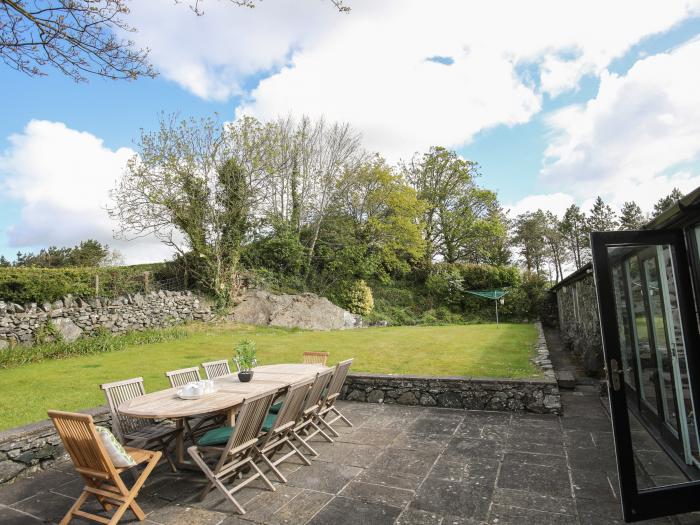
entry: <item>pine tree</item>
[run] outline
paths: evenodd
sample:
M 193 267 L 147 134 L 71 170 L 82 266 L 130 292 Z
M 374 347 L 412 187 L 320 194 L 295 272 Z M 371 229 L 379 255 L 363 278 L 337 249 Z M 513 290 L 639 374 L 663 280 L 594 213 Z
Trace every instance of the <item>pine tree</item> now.
M 619 227 L 623 230 L 637 230 L 641 228 L 647 220 L 641 209 L 635 201 L 624 202 L 620 212 Z
M 658 200 L 654 206 L 654 216 L 658 215 L 667 209 L 671 207 L 685 195 L 678 188 L 674 188 L 670 194 Z
M 588 233 L 596 231 L 610 231 L 618 228 L 618 223 L 615 213 L 610 206 L 605 203 L 599 195 L 595 201 L 587 221 L 587 229 Z

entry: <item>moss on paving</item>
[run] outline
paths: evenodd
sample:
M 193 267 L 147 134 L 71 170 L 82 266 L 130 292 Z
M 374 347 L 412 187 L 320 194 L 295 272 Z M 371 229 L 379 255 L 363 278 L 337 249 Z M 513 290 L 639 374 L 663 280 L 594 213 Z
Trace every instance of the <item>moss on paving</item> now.
M 164 371 L 195 365 L 205 361 L 232 357 L 235 343 L 242 338 L 251 338 L 257 343 L 259 364 L 300 362 L 302 351 L 329 351 L 331 364 L 354 356 L 353 371 L 441 376 L 472 376 L 518 378 L 540 376 L 529 360 L 533 356 L 537 332 L 532 324 L 477 324 L 469 325 L 389 327 L 343 331 L 319 332 L 236 325 L 193 325 L 188 328 L 189 336 L 179 340 L 133 346 L 121 351 L 41 362 L 12 369 L 0 370 L 0 430 L 10 428 L 46 418 L 46 409 L 78 410 L 104 404 L 100 383 L 140 376 L 144 378 L 147 392 L 168 387 Z

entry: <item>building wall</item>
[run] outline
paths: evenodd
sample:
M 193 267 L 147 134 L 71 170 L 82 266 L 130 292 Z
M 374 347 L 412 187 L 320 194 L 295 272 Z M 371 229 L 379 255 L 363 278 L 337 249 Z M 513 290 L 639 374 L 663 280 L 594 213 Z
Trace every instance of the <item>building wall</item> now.
M 603 369 L 603 356 L 595 286 L 592 273 L 586 273 L 579 279 L 560 287 L 556 291 L 559 325 L 562 338 L 567 346 L 579 359 L 588 374 L 595 377 L 601 376 Z

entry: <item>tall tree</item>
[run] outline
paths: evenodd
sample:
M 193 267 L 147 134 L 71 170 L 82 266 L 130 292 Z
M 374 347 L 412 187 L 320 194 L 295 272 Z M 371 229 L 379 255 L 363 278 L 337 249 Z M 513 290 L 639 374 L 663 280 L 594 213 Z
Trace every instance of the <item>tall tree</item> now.
M 658 215 L 667 209 L 673 206 L 678 201 L 683 198 L 684 194 L 678 188 L 674 188 L 670 194 L 660 199 L 655 203 L 653 212 L 654 216 Z
M 240 252 L 254 216 L 261 206 L 266 182 L 266 148 L 269 143 L 265 127 L 253 118 L 244 118 L 231 125 L 224 125 L 212 119 L 180 121 L 172 117 L 162 117 L 159 130 L 151 133 L 143 132 L 138 147 L 138 153 L 130 160 L 120 181 L 112 193 L 113 205 L 108 211 L 120 224 L 120 236 L 127 238 L 152 234 L 176 251 L 188 264 L 188 269 L 206 289 L 216 297 L 223 306 L 234 296 Z
M 626 201 L 623 205 L 620 211 L 619 224 L 620 229 L 625 230 L 639 230 L 644 225 L 647 220 L 639 205 L 633 201 Z
M 586 228 L 588 233 L 595 231 L 608 231 L 615 230 L 618 226 L 616 215 L 612 208 L 604 202 L 600 196 L 598 196 L 595 201 L 588 216 Z
M 447 262 L 484 262 L 502 256 L 507 236 L 506 222 L 495 193 L 477 186 L 475 179 L 479 176 L 476 163 L 461 158 L 454 152 L 441 147 L 434 147 L 421 156 L 415 155 L 411 162 L 402 166 L 405 177 L 417 192 L 419 198 L 425 202 L 425 211 L 423 216 L 424 236 L 426 242 L 425 261 L 429 263 L 438 255 Z
M 581 212 L 580 208 L 573 203 L 565 212 L 560 224 L 560 230 L 571 254 L 574 263 L 577 269 L 583 266 L 587 261 L 588 237 L 586 231 L 586 226 L 587 222 L 585 214 Z
M 555 271 L 555 283 L 564 277 L 563 266 L 567 259 L 568 254 L 566 241 L 562 231 L 561 222 L 557 216 L 548 210 L 544 215 L 545 222 L 543 234 L 548 250 L 548 254 Z
M 513 243 L 518 250 L 525 268 L 528 273 L 535 273 L 539 276 L 543 270 L 547 254 L 548 248 L 545 235 L 547 227 L 547 220 L 546 216 L 542 210 L 524 213 L 517 216 L 513 224 Z

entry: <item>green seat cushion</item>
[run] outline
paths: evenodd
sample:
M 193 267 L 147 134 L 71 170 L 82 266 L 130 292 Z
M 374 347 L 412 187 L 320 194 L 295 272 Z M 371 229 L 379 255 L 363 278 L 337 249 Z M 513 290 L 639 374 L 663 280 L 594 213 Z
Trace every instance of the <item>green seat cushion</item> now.
M 206 446 L 221 445 L 226 443 L 230 437 L 235 427 L 223 426 L 207 431 L 196 443 L 201 446 Z M 268 432 L 272 429 L 278 414 L 268 413 L 265 418 L 262 428 L 262 432 Z
M 277 418 L 277 414 L 269 412 L 265 418 L 264 423 L 263 421 L 262 431 L 264 432 L 268 432 L 272 429 Z
M 284 402 L 285 401 L 281 400 L 272 405 L 269 411 L 269 413 L 274 414 L 278 414 L 280 409 L 282 408 Z
M 324 388 L 322 391 L 321 395 L 321 399 L 325 399 L 328 393 L 328 388 Z
M 230 437 L 235 427 L 227 426 L 223 426 L 207 431 L 197 442 L 198 445 L 203 446 L 220 445 L 226 443 Z

